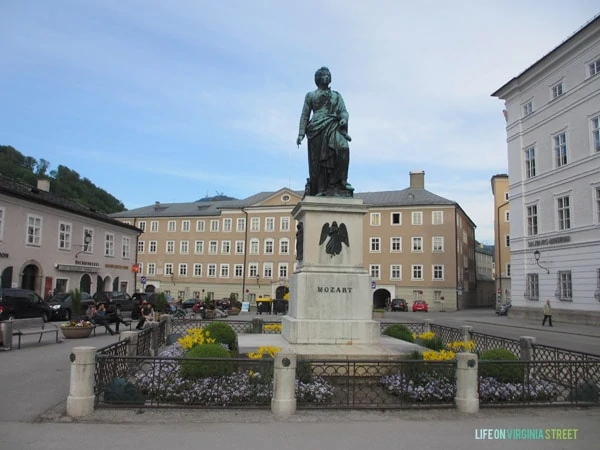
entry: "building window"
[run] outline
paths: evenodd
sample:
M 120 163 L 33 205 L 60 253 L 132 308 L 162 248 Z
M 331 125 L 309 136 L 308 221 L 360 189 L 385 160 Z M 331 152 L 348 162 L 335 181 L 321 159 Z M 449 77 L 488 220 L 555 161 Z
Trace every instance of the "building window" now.
M 505 211 L 504 214 L 504 220 L 505 222 L 509 222 L 510 220 L 510 211 Z
M 138 275 L 144 275 L 144 264 L 140 262 L 137 263 L 138 267 Z
M 395 264 L 390 266 L 390 279 L 393 280 L 401 280 L 402 278 L 402 265 Z
M 70 223 L 60 222 L 59 223 L 58 248 L 61 250 L 70 250 L 71 248 L 72 225 Z
M 146 222 L 144 221 L 140 221 L 138 225 L 138 228 L 143 232 L 145 232 L 146 228 Z
M 564 301 L 572 301 L 572 284 L 571 271 L 558 271 L 558 288 L 557 292 L 559 300 Z
M 166 263 L 164 266 L 164 274 L 167 275 L 172 276 L 173 274 L 173 263 Z
M 380 238 L 378 237 L 371 237 L 370 240 L 370 253 L 378 253 L 381 251 L 380 244 Z
M 591 120 L 592 135 L 592 139 L 593 147 L 595 152 L 600 152 L 600 115 L 598 115 Z
M 204 241 L 202 240 L 196 240 L 194 244 L 194 253 L 197 254 L 203 254 L 204 252 Z
M 157 251 L 157 241 L 149 241 L 149 253 L 151 254 L 155 254 Z
M 539 300 L 539 281 L 537 273 L 528 273 L 526 283 L 526 289 L 524 297 L 529 300 Z
M 224 218 L 223 221 L 223 232 L 231 232 L 232 230 L 232 218 Z
M 183 220 L 182 223 L 182 232 L 189 232 L 190 230 L 190 221 L 188 220 Z
M 412 265 L 411 268 L 411 280 L 423 280 L 423 266 L 421 265 Z
M 273 275 L 273 264 L 271 263 L 264 263 L 263 266 L 263 278 L 270 279 L 272 279 Z
M 412 242 L 412 252 L 421 252 L 423 251 L 422 244 L 422 237 L 413 237 L 411 238 Z
M 265 231 L 268 232 L 273 232 L 275 229 L 275 218 L 273 217 L 269 217 L 265 218 Z
M 239 232 L 245 232 L 246 226 L 246 222 L 245 218 L 237 218 L 236 223 L 236 231 Z
M 181 240 L 183 241 L 180 241 L 180 254 L 188 254 L 189 252 L 189 241 L 185 240 Z
M 507 264 L 506 267 L 506 276 L 509 277 L 511 276 L 511 264 Z
M 535 147 L 530 148 L 525 150 L 524 154 L 525 156 L 525 174 L 526 178 L 533 178 L 536 174 Z
M 391 237 L 390 240 L 390 246 L 391 252 L 396 253 L 401 253 L 402 251 L 402 237 Z
M 145 241 L 138 241 L 137 246 L 137 252 L 140 253 L 144 253 L 145 247 Z
M 528 235 L 538 235 L 538 214 L 537 205 L 532 205 L 527 207 L 527 219 Z
M 444 252 L 444 237 L 442 236 L 433 236 L 432 239 L 432 251 L 435 252 Z
M 288 277 L 288 264 L 286 263 L 280 263 L 278 266 L 279 279 L 287 279 Z
M 506 234 L 508 235 L 505 235 L 505 247 L 510 247 L 510 235 Z
M 378 264 L 370 264 L 370 275 L 372 279 L 376 279 L 377 280 L 381 279 L 380 269 L 380 265 Z
M 562 82 L 560 82 L 555 85 L 551 87 L 551 93 L 552 99 L 554 99 L 562 95 L 563 93 L 563 86 Z
M 219 220 L 214 219 L 210 221 L 210 231 L 213 232 L 218 232 L 219 230 Z
M 411 221 L 412 225 L 422 225 L 423 223 L 423 213 L 420 211 L 416 211 L 411 213 Z
M 159 230 L 159 222 L 157 221 L 151 221 L 150 224 L 150 232 L 158 232 Z
M 266 239 L 264 242 L 264 253 L 265 255 L 269 254 L 269 255 L 274 253 L 274 243 L 273 239 Z
M 370 226 L 380 226 L 381 224 L 381 214 L 379 213 L 371 213 L 370 216 Z
M 105 236 L 105 248 L 104 255 L 108 257 L 114 257 L 114 234 L 110 233 L 106 233 Z
M 258 263 L 250 263 L 248 266 L 249 279 L 250 278 L 258 278 Z
M 259 240 L 257 239 L 251 239 L 250 242 L 250 249 L 249 253 L 254 255 L 258 255 L 259 253 Z
M 290 218 L 288 217 L 281 217 L 280 220 L 280 231 L 285 232 L 289 231 L 290 229 Z
M 600 187 L 596 187 L 595 190 L 596 211 L 597 222 L 595 223 L 600 224 Z
M 437 281 L 444 280 L 444 266 L 442 265 L 433 265 L 432 269 L 433 271 L 433 280 Z
M 175 232 L 176 230 L 176 222 L 173 220 L 169 220 L 168 222 L 168 226 L 167 231 L 170 232 Z
M 504 195 L 504 200 L 507 201 L 509 200 L 509 192 L 505 192 Z
M 193 277 L 201 277 L 202 275 L 202 264 L 198 263 L 194 263 L 193 268 Z
M 203 220 L 197 220 L 196 223 L 196 232 L 204 232 L 205 230 L 205 221 Z
M 165 252 L 168 254 L 173 254 L 174 252 L 175 241 L 171 240 L 167 240 L 166 243 L 166 247 Z
M 254 217 L 252 218 L 251 219 L 251 224 L 250 231 L 255 232 L 259 232 L 260 230 L 260 218 L 258 217 Z
M 216 264 L 208 264 L 208 268 L 207 277 L 212 278 L 216 278 L 216 272 L 217 268 Z
M 147 275 L 152 276 L 156 275 L 156 264 L 154 263 L 148 263 L 147 266 Z
M 34 246 L 41 246 L 42 226 L 42 217 L 33 215 L 28 215 L 27 236 L 27 240 L 26 238 L 27 245 Z
M 129 237 L 122 237 L 122 258 L 126 259 L 130 259 L 131 255 L 131 241 Z
M 571 228 L 570 205 L 570 200 L 569 196 L 557 198 L 557 204 L 558 226 L 558 230 L 566 230 Z
M 392 212 L 391 215 L 391 224 L 394 225 L 401 225 L 402 223 L 402 213 L 400 212 Z
M 279 254 L 284 255 L 288 255 L 289 253 L 289 239 L 285 238 L 281 238 L 279 242 Z
M 179 272 L 178 270 L 179 276 L 186 277 L 187 277 L 187 264 L 185 263 L 180 263 L 179 266 Z
M 218 241 L 214 240 L 210 240 L 212 241 L 209 241 L 209 248 L 208 253 L 212 255 L 216 255 L 218 252 Z
M 241 240 L 237 240 L 236 242 L 235 240 L 235 253 L 238 254 L 244 254 L 245 252 L 245 241 Z
M 435 225 L 442 225 L 443 223 L 443 211 L 432 211 L 432 224 Z
M 600 58 L 596 60 L 589 64 L 589 73 L 590 77 L 598 74 L 599 72 L 600 74 Z
M 221 264 L 220 267 L 220 278 L 229 278 L 229 264 Z
M 567 146 L 566 133 L 562 133 L 554 137 L 554 146 L 555 162 L 557 168 L 565 166 L 567 163 Z
M 231 241 L 227 240 L 225 240 L 221 242 L 221 254 L 228 255 L 231 253 Z
M 533 113 L 533 101 L 529 101 L 523 105 L 523 116 L 527 116 Z

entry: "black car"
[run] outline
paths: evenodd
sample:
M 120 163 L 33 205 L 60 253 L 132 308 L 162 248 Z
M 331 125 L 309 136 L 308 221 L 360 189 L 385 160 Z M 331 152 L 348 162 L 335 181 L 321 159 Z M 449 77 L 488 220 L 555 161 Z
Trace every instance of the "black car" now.
M 31 290 L 16 288 L 0 288 L 0 321 L 5 320 L 42 317 L 46 321 L 50 320 L 52 314 L 52 310 L 48 304 L 37 294 Z
M 59 320 L 64 320 L 66 321 L 71 320 L 72 314 L 72 302 L 70 293 L 59 293 L 52 297 L 48 302 L 48 303 L 52 310 L 52 319 Z M 80 315 L 84 315 L 87 308 L 93 301 L 92 296 L 82 291 L 81 298 Z
M 408 304 L 406 300 L 404 299 L 393 299 L 391 302 L 391 311 L 400 311 L 407 312 L 408 310 Z
M 132 311 L 134 308 L 134 304 L 138 305 L 137 304 L 130 295 L 125 292 L 111 291 L 106 291 L 102 292 L 98 292 L 93 295 L 93 299 L 96 303 L 96 305 L 114 303 L 118 311 Z
M 182 308 L 187 309 L 191 309 L 198 303 L 202 301 L 199 299 L 194 298 L 190 298 L 185 300 L 181 303 Z

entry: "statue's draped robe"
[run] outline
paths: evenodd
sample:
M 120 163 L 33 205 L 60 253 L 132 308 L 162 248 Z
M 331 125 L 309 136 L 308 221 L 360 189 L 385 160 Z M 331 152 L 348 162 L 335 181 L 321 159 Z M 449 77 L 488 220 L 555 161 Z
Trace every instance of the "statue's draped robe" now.
M 339 121 L 344 118 L 348 122 L 348 116 L 342 96 L 338 92 L 327 89 L 318 89 L 306 95 L 300 122 L 299 134 L 308 137 L 308 155 L 310 186 L 310 195 L 324 194 L 329 196 L 335 189 L 342 190 L 346 188 L 349 160 L 349 148 L 346 136 L 347 132 L 347 127 L 340 128 Z M 309 116 L 312 110 L 312 117 Z

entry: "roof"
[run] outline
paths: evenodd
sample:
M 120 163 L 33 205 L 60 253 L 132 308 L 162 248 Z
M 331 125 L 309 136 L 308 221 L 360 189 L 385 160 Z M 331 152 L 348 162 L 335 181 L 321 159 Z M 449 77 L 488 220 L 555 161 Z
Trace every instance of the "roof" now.
M 134 226 L 119 221 L 108 215 L 97 212 L 78 203 L 64 198 L 54 194 L 14 180 L 0 174 L 0 194 L 5 194 L 11 197 L 18 198 L 29 201 L 56 209 L 68 212 L 110 224 L 117 227 L 126 228 L 141 234 L 141 230 Z

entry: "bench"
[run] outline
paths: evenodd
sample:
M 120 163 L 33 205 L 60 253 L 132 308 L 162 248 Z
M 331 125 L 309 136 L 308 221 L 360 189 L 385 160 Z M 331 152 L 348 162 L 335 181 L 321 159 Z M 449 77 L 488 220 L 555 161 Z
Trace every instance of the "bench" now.
M 21 338 L 22 336 L 39 334 L 40 335 L 38 343 L 40 343 L 44 334 L 47 333 L 55 333 L 56 337 L 56 343 L 60 342 L 58 333 L 60 329 L 55 325 L 50 323 L 46 323 L 42 317 L 37 318 L 17 319 L 12 320 L 12 336 L 18 336 L 18 347 L 20 350 Z

